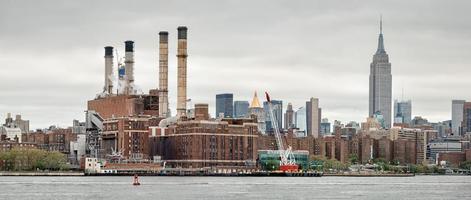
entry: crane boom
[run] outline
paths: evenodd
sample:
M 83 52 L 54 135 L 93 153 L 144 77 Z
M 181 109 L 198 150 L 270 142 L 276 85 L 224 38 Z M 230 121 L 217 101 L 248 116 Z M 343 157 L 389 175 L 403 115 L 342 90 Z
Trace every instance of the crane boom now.
M 296 163 L 295 158 L 292 152 L 291 148 L 288 144 L 288 148 L 286 150 L 284 147 L 277 121 L 273 112 L 273 105 L 271 101 L 270 97 L 267 92 L 265 92 L 266 98 L 268 105 L 268 109 L 270 120 L 272 124 L 272 129 L 273 129 L 277 145 L 279 156 L 280 154 L 280 169 L 283 171 L 296 171 L 298 170 L 298 166 Z

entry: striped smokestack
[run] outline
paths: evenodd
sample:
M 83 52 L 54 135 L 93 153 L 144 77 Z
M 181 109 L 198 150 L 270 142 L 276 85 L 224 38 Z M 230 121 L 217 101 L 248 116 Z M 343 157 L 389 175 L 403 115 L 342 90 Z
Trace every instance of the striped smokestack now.
M 104 92 L 108 94 L 112 94 L 113 88 L 112 73 L 113 75 L 113 47 L 111 46 L 106 46 L 105 49 L 105 57 L 104 55 L 105 61 L 105 77 L 104 82 L 105 80 L 104 87 Z
M 127 40 L 129 41 L 125 41 L 125 62 L 124 60 L 125 66 L 125 72 L 126 80 L 125 93 L 128 94 L 133 94 L 134 92 L 133 93 L 134 87 L 133 89 L 134 77 L 134 73 L 133 75 L 134 67 L 134 41 L 133 41 Z
M 160 31 L 162 32 L 159 32 L 159 116 L 162 117 L 167 117 L 168 113 L 168 32 L 164 31 Z
M 179 26 L 177 30 L 178 30 L 178 38 L 177 59 L 177 63 L 178 67 L 177 72 L 178 75 L 177 80 L 177 117 L 186 116 L 187 84 L 187 31 L 187 27 L 183 26 Z

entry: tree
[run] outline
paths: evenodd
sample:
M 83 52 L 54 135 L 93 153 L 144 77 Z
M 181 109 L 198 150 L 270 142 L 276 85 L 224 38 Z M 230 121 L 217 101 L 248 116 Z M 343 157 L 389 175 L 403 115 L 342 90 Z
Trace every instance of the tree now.
M 471 161 L 465 161 L 461 163 L 460 162 L 459 168 L 464 169 L 470 170 L 471 168 Z
M 349 158 L 350 163 L 355 164 L 357 164 L 359 160 L 358 155 L 356 154 L 351 154 L 350 153 Z
M 0 160 L 4 163 L 1 170 L 12 171 L 29 171 L 38 169 L 45 170 L 43 169 L 56 170 L 65 170 L 69 168 L 65 155 L 61 153 L 56 151 L 52 152 L 48 152 L 43 150 L 35 149 L 25 149 L 15 148 L 9 151 L 0 152 Z

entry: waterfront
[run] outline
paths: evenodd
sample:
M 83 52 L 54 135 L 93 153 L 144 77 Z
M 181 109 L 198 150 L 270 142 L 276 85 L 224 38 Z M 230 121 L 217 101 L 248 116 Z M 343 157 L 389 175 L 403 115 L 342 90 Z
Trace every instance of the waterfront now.
M 50 199 L 112 199 L 116 200 L 125 199 L 238 199 L 471 199 L 471 176 L 416 176 L 414 177 L 323 177 L 319 178 L 305 177 L 140 177 L 142 186 L 131 186 L 132 177 L 0 177 L 0 199 L 33 199 L 37 200 Z

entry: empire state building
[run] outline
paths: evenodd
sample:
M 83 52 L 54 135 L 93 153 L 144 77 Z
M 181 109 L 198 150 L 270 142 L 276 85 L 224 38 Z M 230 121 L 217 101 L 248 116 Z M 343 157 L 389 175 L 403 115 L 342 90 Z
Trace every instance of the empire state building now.
M 382 29 L 382 20 L 380 20 L 380 32 L 378 40 L 378 45 L 376 53 L 374 54 L 372 63 L 370 65 L 369 88 L 369 116 L 372 117 L 375 115 L 382 115 L 384 120 L 383 128 L 391 128 L 392 86 L 391 63 L 389 63 L 389 57 L 384 48 L 384 45 Z

